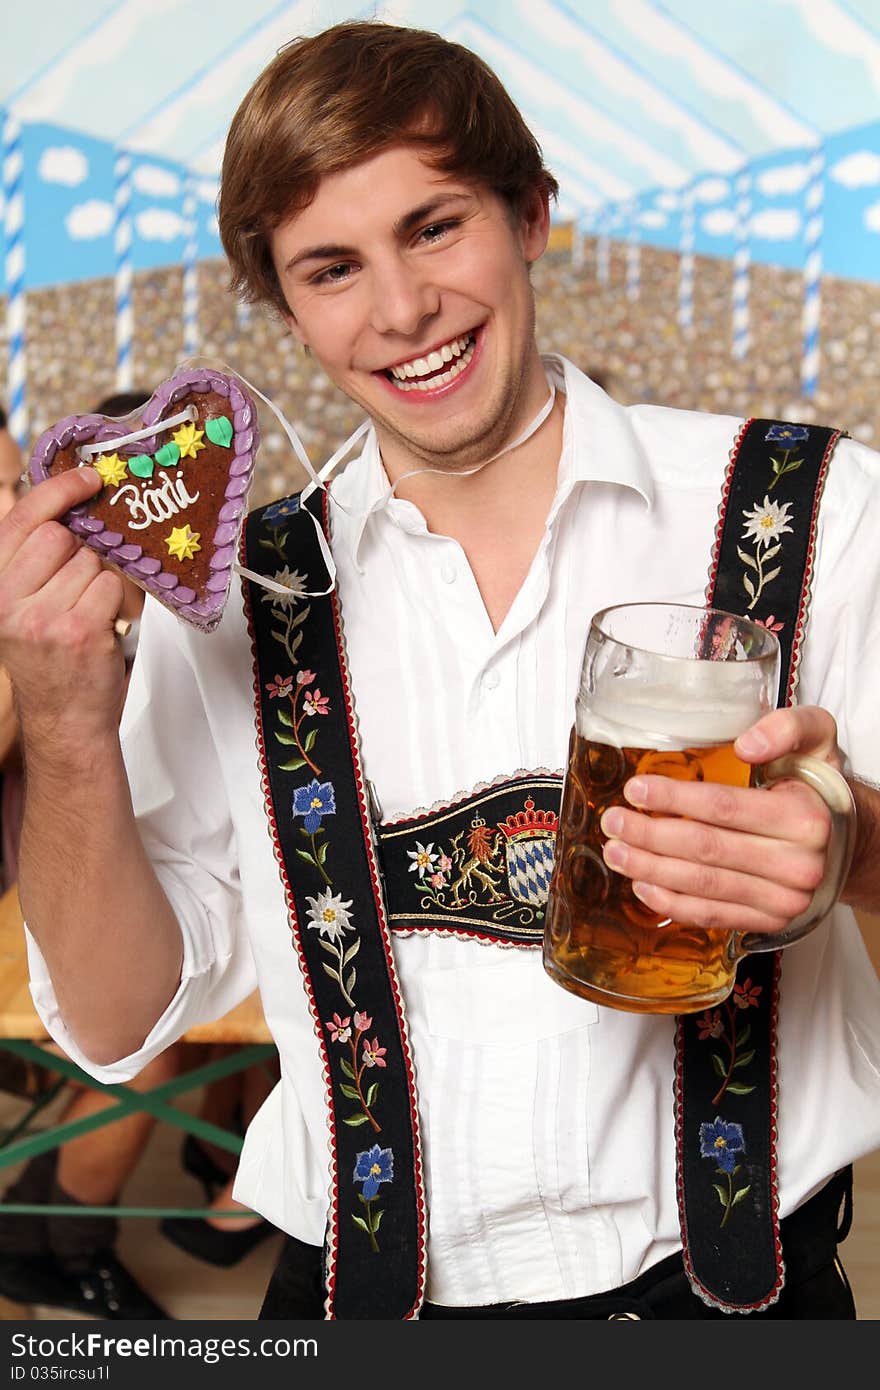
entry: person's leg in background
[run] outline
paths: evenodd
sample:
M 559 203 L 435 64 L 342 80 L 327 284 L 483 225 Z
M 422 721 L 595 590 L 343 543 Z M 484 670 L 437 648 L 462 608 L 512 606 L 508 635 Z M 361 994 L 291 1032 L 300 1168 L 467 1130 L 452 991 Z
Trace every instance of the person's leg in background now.
M 235 1155 L 188 1135 L 181 1152 L 185 1169 L 202 1181 L 206 1200 L 217 1213 L 233 1210 L 248 1214 L 240 1216 L 209 1215 L 205 1218 L 166 1218 L 159 1225 L 167 1239 L 188 1253 L 211 1264 L 228 1267 L 238 1263 L 254 1247 L 277 1232 L 276 1228 L 231 1197 L 237 1165 Z M 205 1088 L 199 1113 L 203 1119 L 228 1127 L 235 1124 L 242 1134 L 278 1080 L 278 1066 L 276 1057 L 271 1064 L 256 1065 Z M 228 1054 L 233 1048 L 217 1046 L 213 1051 L 219 1056 Z
M 0 1294 L 18 1302 L 83 1312 L 110 1319 L 165 1319 L 169 1316 L 141 1286 L 115 1253 L 119 1221 L 110 1215 L 25 1215 L 4 1213 L 0 1205 Z M 155 1121 L 147 1112 L 136 1112 L 89 1132 L 31 1160 L 3 1195 L 3 1202 L 70 1206 L 114 1206 L 145 1148 Z M 181 1067 L 179 1046 L 165 1050 L 128 1084 L 136 1092 L 146 1091 L 174 1077 Z M 60 1120 L 66 1123 L 86 1118 L 117 1102 L 94 1089 L 76 1086 Z

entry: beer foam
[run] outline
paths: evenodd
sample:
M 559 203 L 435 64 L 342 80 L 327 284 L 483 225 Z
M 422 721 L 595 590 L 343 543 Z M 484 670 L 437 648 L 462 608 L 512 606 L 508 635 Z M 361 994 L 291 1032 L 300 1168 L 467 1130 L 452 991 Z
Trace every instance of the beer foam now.
M 600 693 L 579 694 L 576 712 L 576 726 L 579 736 L 613 746 L 670 750 L 730 743 L 769 710 L 764 693 L 764 674 L 750 663 L 726 663 L 696 662 L 683 668 L 679 679 L 647 685 L 633 679 L 607 677 Z

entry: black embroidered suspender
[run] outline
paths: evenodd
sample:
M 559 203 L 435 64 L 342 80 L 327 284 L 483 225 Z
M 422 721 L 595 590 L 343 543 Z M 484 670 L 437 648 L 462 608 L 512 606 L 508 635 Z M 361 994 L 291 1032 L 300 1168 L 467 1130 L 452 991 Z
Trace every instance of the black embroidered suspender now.
M 784 1282 L 778 1210 L 776 1033 L 781 951 L 746 956 L 739 964 L 734 990 L 722 1006 L 677 1019 L 675 1095 L 677 1186 L 685 1265 L 692 1288 L 708 1304 L 730 1312 L 758 1311 L 777 1301 Z M 779 706 L 792 704 L 809 606 L 819 502 L 829 462 L 840 431 L 754 419 L 740 431 L 725 479 L 706 600 L 716 607 L 750 616 L 777 633 L 782 648 Z
M 361 765 L 336 595 L 299 601 L 247 584 L 246 603 L 253 640 L 259 759 L 272 839 L 286 895 L 293 944 L 299 957 L 314 1019 L 330 1111 L 331 1185 L 325 1256 L 328 1318 L 410 1318 L 416 1316 L 423 1297 L 425 1209 L 413 1070 L 382 897 L 366 787 Z M 322 588 L 325 572 L 314 527 L 294 497 L 250 515 L 244 537 L 247 567 L 298 590 Z
M 315 1023 L 330 1115 L 331 1187 L 325 1256 L 328 1318 L 417 1318 L 424 1291 L 426 1220 L 413 1068 L 388 930 L 435 930 L 539 947 L 562 778 L 538 772 L 484 788 L 465 801 L 374 829 L 360 758 L 336 595 L 306 599 L 304 591 L 321 589 L 325 573 L 314 527 L 294 496 L 251 514 L 243 537 L 244 565 L 283 585 L 288 595 L 244 585 L 253 645 L 260 769 L 274 848 L 285 890 L 291 930 Z M 784 1278 L 779 1237 L 776 1159 L 776 1016 L 780 953 L 746 957 L 733 993 L 721 1008 L 677 1019 L 675 1093 L 678 1196 L 685 1264 L 692 1286 L 705 1302 L 729 1311 L 755 1311 L 777 1300 Z M 779 703 L 792 701 L 807 614 L 819 497 L 838 431 L 753 420 L 740 433 L 726 475 L 707 597 L 715 606 L 753 616 L 779 634 L 784 661 Z

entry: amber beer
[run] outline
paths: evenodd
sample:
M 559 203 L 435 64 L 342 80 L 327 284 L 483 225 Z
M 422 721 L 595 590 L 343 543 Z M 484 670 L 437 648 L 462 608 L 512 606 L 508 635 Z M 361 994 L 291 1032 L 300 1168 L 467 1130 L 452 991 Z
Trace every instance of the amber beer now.
M 581 670 L 544 930 L 543 961 L 548 974 L 566 989 L 589 1000 L 638 1013 L 694 1013 L 723 1001 L 733 988 L 737 961 L 747 954 L 778 949 L 802 938 L 828 914 L 846 880 L 855 836 L 854 802 L 846 780 L 823 759 L 789 753 L 753 770 L 733 754 L 735 739 L 775 706 L 779 671 L 779 641 L 764 625 L 725 611 L 673 603 L 630 603 L 603 609 L 591 619 Z M 763 788 L 793 777 L 811 787 L 824 801 L 832 819 L 825 874 L 807 909 L 779 932 L 764 934 L 694 927 L 658 917 L 634 896 L 630 880 L 605 866 L 600 822 L 606 808 L 625 803 L 623 788 L 630 776 L 648 774 L 746 787 L 752 777 Z
M 544 966 L 556 981 L 581 997 L 634 1012 L 673 1013 L 698 1011 L 724 1000 L 732 988 L 737 956 L 735 936 L 729 931 L 694 927 L 659 918 L 633 894 L 631 880 L 609 869 L 601 853 L 607 838 L 599 827 L 606 808 L 625 803 L 623 785 L 637 774 L 657 774 L 681 780 L 707 781 L 747 787 L 752 769 L 733 753 L 732 740 L 749 719 L 732 729 L 730 715 L 719 711 L 714 721 L 724 739 L 711 740 L 712 715 L 705 709 L 689 715 L 704 739 L 664 738 L 659 749 L 632 745 L 641 731 L 605 715 L 588 729 L 589 713 L 580 712 L 572 732 L 545 928 Z

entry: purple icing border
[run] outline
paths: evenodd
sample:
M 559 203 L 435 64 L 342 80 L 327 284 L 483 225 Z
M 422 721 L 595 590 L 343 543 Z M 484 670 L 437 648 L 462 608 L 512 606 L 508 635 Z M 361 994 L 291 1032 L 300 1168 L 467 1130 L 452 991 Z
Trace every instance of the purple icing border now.
M 214 537 L 207 598 L 201 599 L 174 574 L 163 569 L 160 561 L 144 555 L 141 546 L 124 542 L 121 534 L 110 530 L 100 519 L 88 515 L 88 504 L 72 509 L 62 520 L 100 554 L 182 618 L 207 632 L 218 624 L 228 597 L 238 540 L 260 440 L 256 407 L 235 379 L 211 369 L 195 369 L 173 376 L 159 386 L 142 412 L 143 426 L 157 425 L 157 433 L 138 442 L 143 453 L 155 453 L 164 413 L 187 395 L 214 392 L 229 399 L 233 415 L 233 454 L 228 473 L 229 478 Z M 59 448 L 121 438 L 132 431 L 128 423 L 93 414 L 68 417 L 44 432 L 33 450 L 29 472 L 34 486 L 48 479 L 49 468 Z

